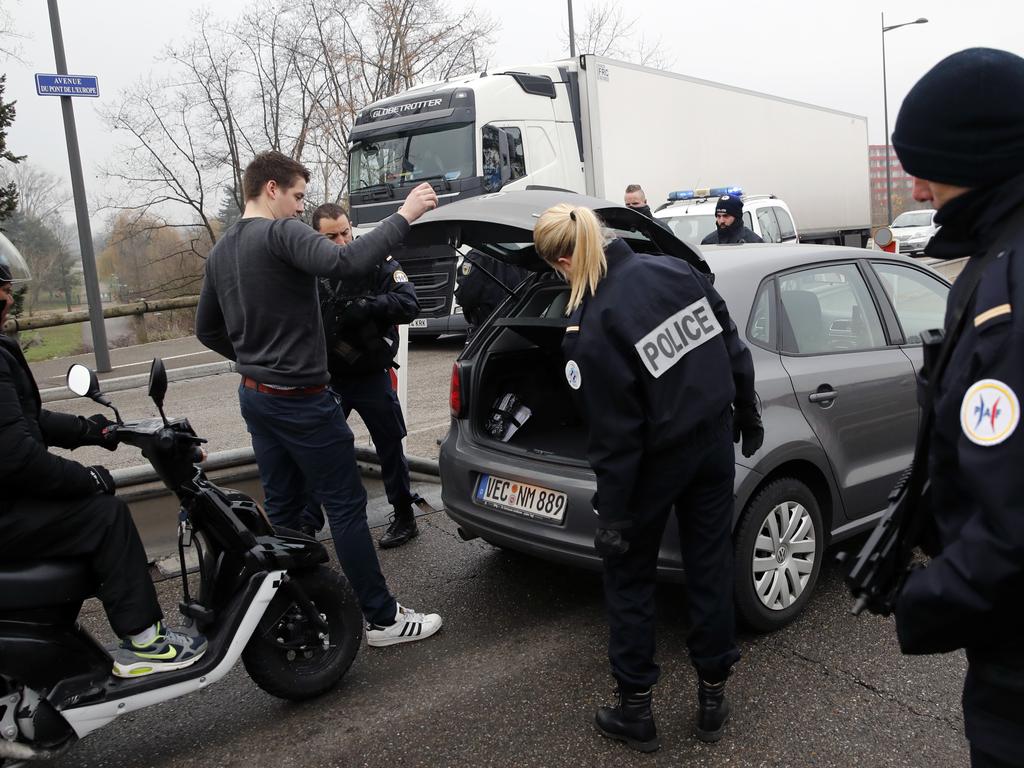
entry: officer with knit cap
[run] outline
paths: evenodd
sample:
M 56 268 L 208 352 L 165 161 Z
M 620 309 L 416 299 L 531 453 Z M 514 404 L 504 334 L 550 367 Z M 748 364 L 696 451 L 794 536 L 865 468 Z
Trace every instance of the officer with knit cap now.
M 761 238 L 743 224 L 743 203 L 741 198 L 733 195 L 721 195 L 717 201 L 715 214 L 716 230 L 708 235 L 702 240 L 702 244 L 728 244 L 759 243 L 764 242 Z
M 933 532 L 926 545 L 931 562 L 910 572 L 896 605 L 897 633 L 904 654 L 928 654 L 966 649 L 968 666 L 963 695 L 965 729 L 974 768 L 1024 766 L 1024 613 L 1021 609 L 1024 567 L 1024 428 L 1019 428 L 1024 390 L 1024 59 L 1004 51 L 975 47 L 952 55 L 933 66 L 909 92 L 899 113 L 891 141 L 904 168 L 914 178 L 913 199 L 933 204 L 940 229 L 926 249 L 926 255 L 945 259 L 971 257 L 949 296 L 945 333 L 952 352 L 936 383 L 931 403 L 933 425 L 927 438 L 929 491 L 925 502 Z M 955 322 L 961 305 L 963 322 Z

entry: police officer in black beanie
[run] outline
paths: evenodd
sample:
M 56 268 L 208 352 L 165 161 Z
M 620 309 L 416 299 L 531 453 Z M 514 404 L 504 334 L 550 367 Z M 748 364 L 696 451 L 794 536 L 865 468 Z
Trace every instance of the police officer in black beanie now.
M 743 204 L 741 198 L 731 195 L 722 195 L 717 201 L 715 214 L 716 224 L 716 230 L 704 238 L 701 244 L 728 244 L 759 243 L 764 242 L 761 238 L 743 224 Z
M 1024 394 L 1024 59 L 1004 51 L 973 47 L 940 61 L 911 89 L 900 110 L 891 141 L 904 168 L 914 178 L 913 199 L 933 204 L 940 229 L 926 249 L 926 255 L 945 259 L 971 257 L 951 291 L 944 334 L 953 351 L 935 384 L 931 403 L 934 425 L 928 438 L 929 512 L 933 527 L 927 566 L 910 572 L 896 607 L 897 633 L 904 654 L 928 654 L 966 649 L 968 666 L 963 695 L 965 729 L 970 745 L 972 766 L 1024 766 L 1024 471 L 1024 428 L 1019 428 Z M 959 307 L 964 321 L 956 322 Z

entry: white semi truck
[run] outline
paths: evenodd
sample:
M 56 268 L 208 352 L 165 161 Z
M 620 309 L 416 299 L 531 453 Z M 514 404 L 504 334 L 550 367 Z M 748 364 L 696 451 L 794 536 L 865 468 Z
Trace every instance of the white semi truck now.
M 654 209 L 676 189 L 735 184 L 749 194 L 771 194 L 783 199 L 789 206 L 801 241 L 864 245 L 870 233 L 870 212 L 867 121 L 864 117 L 742 89 L 585 54 L 577 59 L 497 70 L 421 86 L 370 105 L 360 112 L 350 133 L 349 200 L 354 226 L 368 227 L 396 211 L 409 190 L 425 179 L 433 183 L 442 204 L 473 196 L 529 186 L 557 187 L 620 202 L 627 184 L 640 183 Z M 431 335 L 458 330 L 462 324 L 453 300 L 457 266 L 450 253 L 403 254 L 403 266 L 417 286 L 424 310 L 412 331 Z

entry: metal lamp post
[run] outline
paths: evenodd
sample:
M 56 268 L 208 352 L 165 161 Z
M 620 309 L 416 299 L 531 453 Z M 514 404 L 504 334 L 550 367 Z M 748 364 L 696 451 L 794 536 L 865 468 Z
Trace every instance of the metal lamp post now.
M 889 131 L 887 87 L 885 55 L 885 33 L 905 26 L 928 23 L 928 19 L 922 17 L 913 21 L 889 26 L 885 26 L 884 11 L 881 16 L 882 50 L 883 89 L 885 136 L 885 154 L 884 159 L 886 176 L 887 223 L 891 223 L 893 219 L 891 191 L 890 133 Z
M 574 26 L 572 0 L 567 0 L 568 6 L 568 19 L 569 37 L 570 57 L 575 59 L 575 49 Z

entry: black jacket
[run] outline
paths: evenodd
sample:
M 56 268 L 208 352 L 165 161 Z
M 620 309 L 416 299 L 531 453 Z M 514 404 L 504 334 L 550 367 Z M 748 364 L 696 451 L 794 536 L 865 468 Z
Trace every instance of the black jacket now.
M 717 229 L 705 237 L 700 244 L 732 244 L 755 243 L 761 243 L 764 241 L 760 237 L 751 230 L 742 224 L 742 219 L 738 219 L 736 223 L 731 227 L 724 230 Z
M 528 276 L 529 271 L 523 268 L 508 264 L 477 250 L 471 250 L 465 257 L 461 266 L 461 274 L 455 294 L 456 300 L 462 308 L 467 322 L 474 327 L 478 327 L 509 295 L 502 285 L 513 291 Z M 491 276 L 501 282 L 500 286 Z
M 587 457 L 597 476 L 597 508 L 605 528 L 628 526 L 635 482 L 647 454 L 682 448 L 695 429 L 725 417 L 730 405 L 755 406 L 753 362 L 749 351 L 740 338 L 723 299 L 706 278 L 684 261 L 670 257 L 635 254 L 623 240 L 614 240 L 606 248 L 608 274 L 572 316 L 563 342 L 567 381 L 580 397 L 588 422 Z
M 389 256 L 364 279 L 337 281 L 322 279 L 319 286 L 328 350 L 328 367 L 332 382 L 338 383 L 353 376 L 377 373 L 392 367 L 398 347 L 398 333 L 396 325 L 408 323 L 418 315 L 420 307 L 415 288 L 397 260 Z M 363 299 L 366 303 L 365 315 L 356 315 L 353 303 Z
M 87 468 L 76 462 L 50 453 L 47 447 L 75 448 L 84 444 L 86 425 L 82 417 L 42 410 L 39 392 L 28 365 L 16 341 L 0 333 L 0 489 L 0 515 L 11 508 L 13 499 L 24 496 L 51 499 L 77 498 L 95 494 L 96 486 Z
M 941 552 L 925 567 L 911 573 L 897 605 L 897 627 L 901 646 L 906 653 L 934 653 L 966 648 L 970 667 L 964 693 L 966 734 L 974 745 L 1005 760 L 1017 760 L 1024 749 L 1024 479 L 1024 428 L 1019 424 L 1024 393 L 1024 226 L 1013 232 L 1004 232 L 1006 219 L 1024 205 L 1024 179 L 1018 178 L 1001 188 L 970 192 L 945 204 L 935 220 L 943 225 L 925 252 L 945 258 L 984 254 L 995 241 L 1006 246 L 1004 255 L 988 262 L 966 316 L 967 321 L 937 390 L 929 460 L 930 502 Z M 953 285 L 949 303 L 952 307 L 960 282 Z

